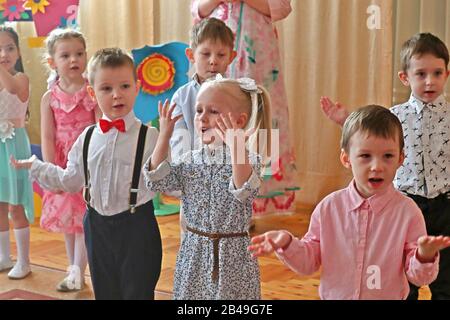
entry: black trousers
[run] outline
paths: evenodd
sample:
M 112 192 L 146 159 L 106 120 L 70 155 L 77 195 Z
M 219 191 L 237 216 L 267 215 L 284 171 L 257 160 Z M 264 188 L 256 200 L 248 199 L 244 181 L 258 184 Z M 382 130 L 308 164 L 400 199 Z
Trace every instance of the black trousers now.
M 425 220 L 427 232 L 428 234 L 437 236 L 439 235 L 450 236 L 450 200 L 447 198 L 450 197 L 450 193 L 446 194 L 442 194 L 435 198 L 430 199 L 415 195 L 407 195 L 412 198 L 422 211 Z M 432 296 L 432 300 L 450 300 L 450 248 L 447 248 L 440 251 L 439 273 L 436 280 L 429 285 Z M 418 300 L 418 287 L 410 283 L 410 292 L 407 300 Z
M 136 208 L 135 214 L 127 211 L 111 216 L 102 216 L 89 206 L 83 222 L 88 259 L 95 298 L 101 300 L 145 300 L 154 299 L 154 290 L 160 275 L 162 256 L 162 247 L 160 233 L 154 213 L 153 202 L 149 202 Z

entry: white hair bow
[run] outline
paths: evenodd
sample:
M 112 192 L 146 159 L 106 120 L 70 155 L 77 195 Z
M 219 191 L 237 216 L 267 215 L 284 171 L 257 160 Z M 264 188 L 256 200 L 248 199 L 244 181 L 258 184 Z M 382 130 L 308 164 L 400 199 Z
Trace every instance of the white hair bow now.
M 254 127 L 256 121 L 257 115 L 263 108 L 264 100 L 262 99 L 258 99 L 260 94 L 264 93 L 257 85 L 254 79 L 246 77 L 236 79 L 232 79 L 224 78 L 219 72 L 212 81 L 214 82 L 229 81 L 233 81 L 237 82 L 241 90 L 245 92 L 250 94 L 251 102 L 252 105 L 251 110 L 251 115 L 247 125 L 247 129 L 248 128 Z

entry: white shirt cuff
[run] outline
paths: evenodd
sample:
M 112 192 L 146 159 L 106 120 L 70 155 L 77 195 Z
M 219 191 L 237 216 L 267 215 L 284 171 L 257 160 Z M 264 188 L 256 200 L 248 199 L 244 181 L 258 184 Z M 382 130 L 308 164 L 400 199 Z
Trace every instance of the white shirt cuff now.
M 160 163 L 158 167 L 156 169 L 149 171 L 150 163 L 151 165 L 151 160 L 152 158 L 150 157 L 145 164 L 143 173 L 146 180 L 149 181 L 158 181 L 170 174 L 171 168 L 169 163 L 167 159 Z
M 234 196 L 236 198 L 242 202 L 244 202 L 251 194 L 255 190 L 259 188 L 261 184 L 261 181 L 255 171 L 253 170 L 251 175 L 248 180 L 244 183 L 240 189 L 236 189 L 232 178 L 230 178 L 229 189 L 229 190 Z

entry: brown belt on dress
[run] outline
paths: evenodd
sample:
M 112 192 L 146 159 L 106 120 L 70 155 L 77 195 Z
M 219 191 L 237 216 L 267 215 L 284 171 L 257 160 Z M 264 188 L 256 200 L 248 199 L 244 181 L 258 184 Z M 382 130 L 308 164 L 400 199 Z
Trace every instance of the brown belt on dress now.
M 249 236 L 249 232 L 231 233 L 209 233 L 193 229 L 192 227 L 186 226 L 187 230 L 195 234 L 206 237 L 212 239 L 213 243 L 213 262 L 212 279 L 215 283 L 218 279 L 219 271 L 219 240 L 222 238 L 245 237 Z

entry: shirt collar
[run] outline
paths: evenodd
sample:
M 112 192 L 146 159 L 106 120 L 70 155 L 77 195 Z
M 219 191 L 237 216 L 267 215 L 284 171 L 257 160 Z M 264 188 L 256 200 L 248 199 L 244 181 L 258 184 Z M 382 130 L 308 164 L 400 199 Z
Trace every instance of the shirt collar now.
M 125 128 L 126 132 L 137 123 L 140 121 L 135 117 L 135 115 L 133 111 L 130 111 L 127 115 L 122 118 L 124 120 L 125 124 Z M 107 116 L 103 114 L 101 118 L 108 121 L 113 121 L 107 117 Z M 100 131 L 101 132 L 103 133 L 99 126 L 99 124 L 97 124 L 98 127 Z M 112 131 L 107 131 L 110 132 Z M 113 130 L 112 132 L 114 132 Z
M 446 109 L 446 105 L 447 103 L 445 98 L 443 94 L 442 94 L 432 102 L 428 103 L 426 103 L 415 97 L 412 93 L 408 102 L 410 105 L 414 107 L 417 114 L 421 113 L 425 107 L 427 107 L 432 111 L 438 112 L 442 112 Z
M 194 80 L 195 86 L 199 86 L 197 87 L 201 86 L 201 84 L 197 73 L 194 73 L 191 79 L 192 79 L 193 82 Z
M 196 73 L 194 73 L 191 78 L 194 82 L 195 81 L 196 86 L 201 86 L 201 85 L 198 74 Z M 214 77 L 211 78 L 214 79 Z
M 348 206 L 349 204 L 348 212 L 353 211 L 362 208 L 366 206 L 370 207 L 372 211 L 376 214 L 381 213 L 386 206 L 394 196 L 396 191 L 392 183 L 383 193 L 378 193 L 368 198 L 362 197 L 356 189 L 355 180 L 353 179 L 347 188 L 348 200 Z
M 225 144 L 215 145 L 208 145 L 204 144 L 202 150 L 202 157 L 206 163 L 211 164 L 227 164 L 231 163 L 231 157 L 229 149 Z

